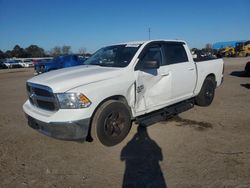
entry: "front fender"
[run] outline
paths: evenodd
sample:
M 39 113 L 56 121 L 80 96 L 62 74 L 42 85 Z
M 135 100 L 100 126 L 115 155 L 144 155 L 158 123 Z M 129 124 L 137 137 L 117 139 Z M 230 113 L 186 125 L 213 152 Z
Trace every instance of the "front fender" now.
M 135 88 L 134 86 L 135 80 L 132 75 L 126 75 L 126 77 L 122 76 L 118 78 L 113 78 L 96 82 L 71 89 L 67 92 L 72 92 L 83 93 L 92 103 L 89 108 L 89 113 L 92 115 L 97 107 L 104 101 L 108 99 L 117 96 L 125 97 L 124 98 L 127 102 L 128 105 L 131 109 L 132 115 L 134 115 L 134 110 L 133 110 L 135 102 Z

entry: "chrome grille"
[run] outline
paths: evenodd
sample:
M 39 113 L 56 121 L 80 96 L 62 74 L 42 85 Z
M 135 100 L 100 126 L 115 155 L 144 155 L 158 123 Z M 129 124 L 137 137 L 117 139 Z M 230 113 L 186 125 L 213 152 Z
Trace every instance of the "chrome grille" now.
M 55 111 L 58 110 L 58 103 L 55 96 L 50 88 L 46 86 L 35 84 L 34 84 L 27 82 L 26 87 L 30 103 L 35 106 L 39 108 L 51 111 Z

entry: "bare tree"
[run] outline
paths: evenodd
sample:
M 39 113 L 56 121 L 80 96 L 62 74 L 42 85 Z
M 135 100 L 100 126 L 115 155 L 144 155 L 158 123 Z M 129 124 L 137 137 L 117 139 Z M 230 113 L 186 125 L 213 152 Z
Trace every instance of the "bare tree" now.
M 56 56 L 60 55 L 61 53 L 62 55 L 62 51 L 61 47 L 57 46 L 55 46 L 51 51 L 51 55 Z
M 62 53 L 65 54 L 69 54 L 70 52 L 71 46 L 64 45 L 61 49 L 62 49 Z
M 81 55 L 85 55 L 86 53 L 86 48 L 80 48 L 78 51 L 79 54 Z
M 208 43 L 205 45 L 206 50 L 207 49 L 212 49 L 212 44 Z

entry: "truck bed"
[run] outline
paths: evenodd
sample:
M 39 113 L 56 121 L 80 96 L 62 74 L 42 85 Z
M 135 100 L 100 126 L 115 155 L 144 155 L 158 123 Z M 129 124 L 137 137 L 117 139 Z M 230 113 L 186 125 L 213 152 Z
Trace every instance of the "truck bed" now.
M 195 91 L 195 92 L 193 93 L 198 94 L 206 77 L 206 76 L 210 75 L 214 75 L 215 76 L 216 84 L 217 82 L 217 87 L 222 84 L 223 75 L 221 74 L 223 71 L 223 60 L 221 59 L 210 59 L 212 60 L 207 60 L 195 62 L 197 71 L 197 81 Z

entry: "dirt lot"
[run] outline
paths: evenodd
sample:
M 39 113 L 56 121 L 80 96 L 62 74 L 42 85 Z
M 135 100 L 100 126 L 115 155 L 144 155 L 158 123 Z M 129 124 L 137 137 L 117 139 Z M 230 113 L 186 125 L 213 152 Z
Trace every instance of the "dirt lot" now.
M 31 69 L 0 70 L 0 149 L 0 187 L 120 187 L 124 184 L 134 188 L 135 180 L 140 183 L 146 183 L 151 187 L 182 187 L 186 188 L 191 187 L 234 187 L 241 188 L 250 187 L 250 82 L 250 77 L 246 77 L 242 72 L 246 63 L 250 58 L 232 58 L 225 60 L 225 79 L 223 85 L 217 89 L 215 99 L 211 106 L 204 108 L 196 107 L 167 121 L 157 123 L 144 129 L 137 129 L 137 125 L 134 125 L 128 137 L 120 145 L 110 148 L 102 147 L 95 143 L 63 141 L 50 138 L 40 134 L 28 127 L 22 111 L 22 105 L 26 99 L 25 81 L 34 75 Z

